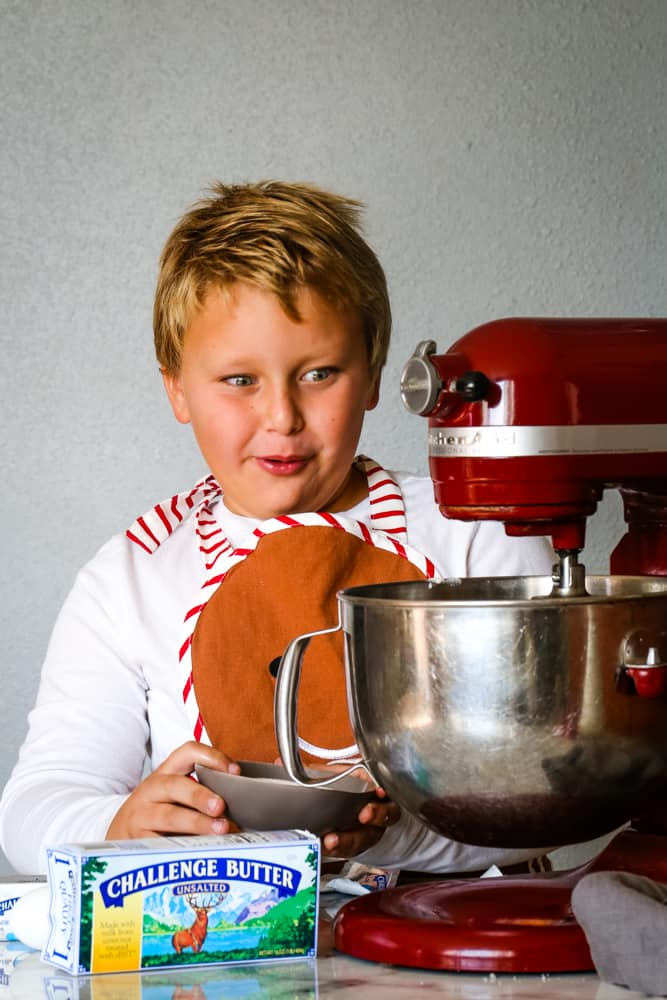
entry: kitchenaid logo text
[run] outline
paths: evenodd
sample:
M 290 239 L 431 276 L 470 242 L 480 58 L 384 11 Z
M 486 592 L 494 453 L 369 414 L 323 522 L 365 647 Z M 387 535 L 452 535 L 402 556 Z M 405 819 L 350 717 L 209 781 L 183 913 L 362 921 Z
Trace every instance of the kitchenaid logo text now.
M 429 435 L 430 452 L 434 457 L 461 455 L 479 452 L 500 451 L 505 452 L 513 449 L 515 442 L 515 434 L 513 428 L 473 428 L 457 431 L 450 429 L 431 429 Z
M 187 884 L 187 892 L 192 893 L 210 891 L 210 883 L 224 879 L 245 882 L 251 882 L 278 888 L 281 896 L 295 895 L 301 879 L 300 872 L 285 866 L 245 858 L 223 857 L 208 858 L 187 859 L 148 865 L 122 873 L 106 880 L 98 886 L 105 907 L 122 906 L 125 897 L 134 893 L 166 885 L 175 885 L 174 894 L 182 894 L 185 890 L 181 886 Z

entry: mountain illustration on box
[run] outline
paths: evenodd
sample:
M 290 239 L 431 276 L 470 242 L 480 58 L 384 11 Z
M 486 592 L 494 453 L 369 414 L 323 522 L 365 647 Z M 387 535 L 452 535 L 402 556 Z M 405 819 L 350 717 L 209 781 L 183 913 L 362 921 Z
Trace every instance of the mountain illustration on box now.
M 281 900 L 278 888 L 271 887 L 259 896 L 246 889 L 232 891 L 211 915 L 209 926 L 236 926 L 250 919 L 263 916 Z M 150 894 L 146 899 L 145 912 L 154 915 L 156 924 L 164 922 L 163 927 L 171 927 L 182 922 L 184 918 L 185 900 L 183 896 L 174 894 L 170 887 L 165 887 Z

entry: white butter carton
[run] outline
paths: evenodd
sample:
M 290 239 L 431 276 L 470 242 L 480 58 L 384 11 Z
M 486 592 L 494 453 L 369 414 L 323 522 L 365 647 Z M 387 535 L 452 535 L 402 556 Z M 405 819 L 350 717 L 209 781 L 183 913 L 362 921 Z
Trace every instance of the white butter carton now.
M 11 913 L 17 901 L 25 894 L 45 884 L 45 876 L 14 875 L 16 876 L 0 876 L 0 941 L 16 940 L 11 928 Z
M 308 831 L 247 832 L 214 837 L 167 837 L 62 846 L 48 850 L 48 879 L 50 887 L 50 934 L 42 958 L 74 974 L 102 973 L 232 962 L 303 958 L 316 955 L 319 870 L 319 839 L 309 832 Z

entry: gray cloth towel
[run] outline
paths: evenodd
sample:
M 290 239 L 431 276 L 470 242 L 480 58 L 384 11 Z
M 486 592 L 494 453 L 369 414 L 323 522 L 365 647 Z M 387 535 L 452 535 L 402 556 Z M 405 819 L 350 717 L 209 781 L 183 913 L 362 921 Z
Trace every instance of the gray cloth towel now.
M 572 896 L 572 906 L 575 916 L 585 933 L 597 972 L 604 981 L 650 995 L 661 996 L 667 995 L 667 886 L 642 876 L 619 872 L 595 872 L 585 876 L 576 884 Z

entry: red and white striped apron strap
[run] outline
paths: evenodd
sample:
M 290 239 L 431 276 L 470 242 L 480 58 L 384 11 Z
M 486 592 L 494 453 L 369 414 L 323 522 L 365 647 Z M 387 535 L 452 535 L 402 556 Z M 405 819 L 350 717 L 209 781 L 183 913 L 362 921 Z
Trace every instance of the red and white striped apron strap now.
M 196 484 L 191 490 L 176 495 L 155 505 L 152 509 L 138 518 L 125 533 L 128 539 L 151 555 L 194 511 L 199 515 L 202 503 L 207 505 L 218 499 L 222 492 L 212 474 Z
M 400 488 L 397 483 L 377 462 L 364 456 L 359 456 L 356 461 L 357 465 L 367 476 L 373 528 L 384 532 L 403 541 L 407 541 L 407 527 L 404 502 Z

